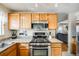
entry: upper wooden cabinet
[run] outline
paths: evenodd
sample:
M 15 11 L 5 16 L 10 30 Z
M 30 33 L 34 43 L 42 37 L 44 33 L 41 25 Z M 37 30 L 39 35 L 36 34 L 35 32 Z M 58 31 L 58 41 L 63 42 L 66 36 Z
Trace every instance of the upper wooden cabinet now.
M 41 21 L 46 20 L 47 20 L 47 14 L 45 13 L 40 13 L 40 20 L 43 20 Z
M 39 20 L 39 13 L 32 13 L 32 20 Z
M 57 29 L 57 25 L 58 27 L 57 23 L 58 24 L 57 14 L 48 14 L 48 28 L 51 29 Z
M 8 16 L 8 23 L 9 29 L 19 29 L 19 14 L 17 13 L 9 13 Z
M 49 13 L 9 13 L 9 29 L 31 29 L 31 24 L 32 20 L 39 21 L 48 21 L 48 28 L 51 29 L 57 29 L 57 22 L 58 24 L 57 14 Z
M 21 13 L 20 16 L 20 29 L 31 29 L 31 13 Z

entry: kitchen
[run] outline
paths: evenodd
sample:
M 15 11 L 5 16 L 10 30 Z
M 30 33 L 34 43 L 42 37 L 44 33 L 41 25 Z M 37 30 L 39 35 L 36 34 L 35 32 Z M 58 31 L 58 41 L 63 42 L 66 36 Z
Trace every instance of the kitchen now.
M 2 17 L 0 18 L 1 33 L 0 34 L 1 35 L 0 38 L 0 56 L 61 56 L 66 55 L 67 52 L 69 47 L 68 46 L 72 44 L 69 44 L 68 39 L 68 34 L 67 30 L 68 32 L 67 26 L 68 28 L 68 22 L 67 24 L 62 26 L 63 30 L 58 30 L 60 25 L 61 25 L 63 24 L 59 22 L 61 22 L 68 19 L 68 14 L 66 14 L 67 12 L 67 11 L 65 11 L 66 13 L 64 13 L 60 11 L 62 9 L 58 9 L 58 12 L 57 10 L 57 6 L 61 8 L 62 7 L 67 7 L 66 5 L 68 4 L 60 4 L 56 5 L 58 4 L 47 3 L 43 4 L 45 3 L 40 4 L 36 3 L 31 4 L 31 3 L 22 4 L 20 3 L 21 4 L 15 3 L 10 4 L 8 3 L 2 3 L 4 4 L 0 4 L 2 8 L 2 10 L 5 10 L 1 12 L 3 13 L 0 13 Z M 77 10 L 78 10 L 76 6 L 78 5 L 76 4 L 71 4 L 75 6 L 74 7 L 72 11 L 73 12 Z M 57 32 L 60 33 L 60 31 L 65 33 L 65 35 L 60 36 L 60 34 L 57 35 L 57 38 L 56 36 Z M 69 13 L 71 10 L 68 9 L 68 12 Z M 71 6 L 70 4 L 69 9 Z M 51 11 L 52 9 L 53 11 L 53 12 Z M 1 19 L 5 19 L 3 20 L 1 20 Z M 65 42 L 67 43 L 62 43 Z M 26 5 L 26 9 L 25 7 Z M 55 7 L 55 11 L 54 9 Z M 73 55 L 75 55 L 74 53 Z M 63 5 L 65 6 L 62 6 Z M 73 42 L 74 44 L 74 41 Z M 73 51 L 72 52 L 73 54 Z

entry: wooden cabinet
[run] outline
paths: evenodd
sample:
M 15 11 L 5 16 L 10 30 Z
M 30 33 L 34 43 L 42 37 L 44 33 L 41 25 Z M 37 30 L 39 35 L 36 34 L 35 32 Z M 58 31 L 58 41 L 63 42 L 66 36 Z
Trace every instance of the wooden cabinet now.
M 10 47 L 1 52 L 0 51 L 0 56 L 17 56 L 17 48 L 15 47 L 17 47 L 15 43 L 14 45 L 13 45 Z
M 15 48 L 14 50 L 7 55 L 8 56 L 17 56 L 17 52 Z
M 47 21 L 47 13 L 40 13 L 40 20 L 43 21 Z
M 9 13 L 9 18 L 8 16 L 9 20 L 9 29 L 20 29 L 18 28 L 23 29 L 31 29 L 31 23 L 33 20 L 38 21 L 48 21 L 48 28 L 51 29 L 57 29 L 58 25 L 57 26 L 58 22 L 58 21 L 57 17 L 58 19 L 57 14 L 49 13 Z
M 51 29 L 57 29 L 58 24 L 57 26 L 58 23 L 57 14 L 48 14 L 47 18 L 48 20 L 48 28 Z
M 31 29 L 31 13 L 21 13 L 20 16 L 20 29 Z
M 32 13 L 32 20 L 39 20 L 39 13 Z
M 29 45 L 26 43 L 21 43 L 20 42 L 19 47 L 20 56 L 29 56 L 30 52 L 29 54 Z
M 61 56 L 62 54 L 62 45 L 59 43 L 52 43 L 52 56 Z
M 29 56 L 30 52 L 29 54 L 29 45 L 26 43 L 17 43 L 15 44 L 1 52 L 0 51 L 0 56 Z
M 19 14 L 17 13 L 9 13 L 8 16 L 8 25 L 9 29 L 19 29 Z
M 20 49 L 20 56 L 29 56 L 29 49 Z

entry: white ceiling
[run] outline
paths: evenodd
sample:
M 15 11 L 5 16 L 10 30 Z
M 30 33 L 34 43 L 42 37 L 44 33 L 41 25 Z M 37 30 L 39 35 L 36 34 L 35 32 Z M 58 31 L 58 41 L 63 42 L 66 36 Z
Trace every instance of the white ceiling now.
M 8 8 L 15 11 L 23 11 L 36 12 L 53 12 L 66 13 L 76 12 L 79 11 L 79 3 L 62 3 L 58 4 L 54 3 L 37 3 L 39 4 L 33 3 L 3 3 L 1 4 Z

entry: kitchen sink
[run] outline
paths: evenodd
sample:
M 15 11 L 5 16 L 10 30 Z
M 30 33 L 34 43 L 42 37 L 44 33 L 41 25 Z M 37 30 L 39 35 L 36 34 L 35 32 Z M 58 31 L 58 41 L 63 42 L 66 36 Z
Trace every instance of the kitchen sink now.
M 0 46 L 0 48 L 3 48 L 9 45 L 8 43 L 1 43 Z

